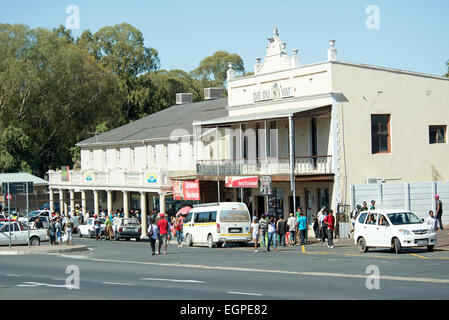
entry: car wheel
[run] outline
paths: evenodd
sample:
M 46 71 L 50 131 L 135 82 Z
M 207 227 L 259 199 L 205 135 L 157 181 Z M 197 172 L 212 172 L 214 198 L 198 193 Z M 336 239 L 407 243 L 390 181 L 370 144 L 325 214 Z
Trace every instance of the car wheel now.
M 240 247 L 246 247 L 246 242 L 239 242 L 238 245 Z
M 217 242 L 216 244 L 217 248 L 222 248 L 224 244 L 223 242 Z
M 134 239 L 138 242 L 139 240 L 140 242 L 140 237 L 138 237 Z
M 401 248 L 400 240 L 398 238 L 394 238 L 394 250 L 396 254 L 400 254 L 402 249 Z
M 430 252 L 432 252 L 434 249 L 434 245 L 428 245 L 427 247 L 427 251 Z
M 358 248 L 360 252 L 365 253 L 368 251 L 368 247 L 366 246 L 366 242 L 364 238 L 362 237 L 358 239 L 357 244 Z
M 128 237 L 125 239 L 128 241 L 130 241 L 130 238 Z
M 40 239 L 37 237 L 32 237 L 30 240 L 30 245 L 33 246 L 39 246 L 40 244 Z
M 185 242 L 188 247 L 191 247 L 193 245 L 192 236 L 189 234 L 187 234 L 185 238 Z
M 213 238 L 211 234 L 209 234 L 208 237 L 208 246 L 209 248 L 213 248 L 214 246 Z
M 118 241 L 120 240 L 120 238 L 117 232 L 115 235 L 115 240 Z

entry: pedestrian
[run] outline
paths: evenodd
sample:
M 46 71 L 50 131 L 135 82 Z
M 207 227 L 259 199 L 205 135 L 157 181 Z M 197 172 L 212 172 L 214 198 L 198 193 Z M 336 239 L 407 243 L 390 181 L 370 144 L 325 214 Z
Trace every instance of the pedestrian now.
M 347 235 L 348 238 L 350 238 L 352 233 L 354 232 L 355 228 L 355 223 L 358 216 L 361 211 L 362 207 L 358 204 L 355 209 L 351 212 L 350 216 L 351 222 L 352 227 L 351 228 Z
M 261 218 L 260 221 L 261 236 L 262 242 L 263 247 L 266 247 L 266 237 L 268 230 L 268 212 L 266 212 L 264 217 Z
M 256 254 L 258 251 L 258 243 L 260 232 L 260 225 L 256 216 L 254 216 L 253 219 L 253 221 L 251 225 L 251 232 L 254 243 L 254 247 Z
M 33 224 L 32 229 L 42 229 L 44 227 L 42 222 L 40 218 L 38 216 Z
M 330 208 L 327 216 L 324 221 L 324 222 L 327 226 L 328 240 L 328 247 L 330 248 L 334 248 L 333 243 L 333 235 L 335 224 L 335 219 L 333 215 L 333 212 Z
M 371 200 L 371 205 L 369 209 L 371 210 L 375 210 L 375 200 Z
M 55 220 L 56 219 L 52 218 L 48 229 L 47 233 L 49 236 L 51 245 L 56 245 L 56 231 Z
M 288 218 L 287 223 L 289 234 L 289 244 L 291 245 L 295 245 L 296 239 L 295 235 L 296 231 L 296 219 L 294 218 L 293 213 L 290 213 Z
M 270 251 L 270 245 L 272 242 L 274 250 L 276 253 L 276 235 L 277 237 L 276 230 L 276 226 L 275 219 L 273 215 L 272 214 L 269 218 L 268 223 L 268 236 L 267 251 Z
M 157 226 L 156 227 L 155 222 L 153 218 L 150 219 L 150 224 L 148 228 L 148 237 L 149 239 L 152 252 L 152 255 L 155 255 L 156 249 L 155 244 L 159 234 L 159 230 Z
M 56 225 L 55 223 L 56 231 L 56 244 L 62 243 L 62 236 L 61 232 L 62 230 L 61 219 L 59 216 L 56 220 Z
M 73 227 L 73 223 L 69 214 L 68 216 L 65 225 L 65 238 L 67 242 L 67 246 L 68 245 L 72 246 L 72 239 Z
M 368 211 L 367 202 L 365 201 L 363 201 L 361 210 L 359 211 Z
M 429 216 L 426 220 L 426 224 L 430 226 L 434 231 L 437 231 L 438 229 L 438 222 L 436 218 L 435 219 L 434 214 L 432 210 L 429 211 Z
M 287 224 L 287 220 L 283 219 L 283 218 L 281 215 L 277 223 L 277 227 L 279 238 L 279 247 L 281 244 L 284 248 L 286 245 L 286 240 Z
M 328 208 L 326 208 L 322 211 L 322 215 L 320 217 L 320 222 L 319 220 L 320 225 L 321 235 L 321 244 L 324 244 L 327 237 L 327 224 L 324 223 L 324 221 L 327 217 L 328 213 Z
M 95 235 L 97 241 L 100 240 L 101 242 L 101 223 L 99 219 L 95 219 L 94 223 L 94 227 Z
M 436 209 L 436 218 L 439 225 L 440 230 L 444 230 L 442 222 L 442 218 L 443 210 L 442 202 L 440 199 L 439 195 L 435 195 Z
M 106 230 L 106 235 L 105 233 L 106 240 L 112 240 L 114 235 L 114 233 L 112 227 L 112 223 L 111 216 L 109 215 L 106 216 L 105 224 Z
M 175 219 L 175 222 L 174 226 L 178 247 L 180 247 L 182 246 L 183 236 L 183 226 L 184 218 L 181 214 L 176 221 Z
M 295 246 L 297 242 L 297 240 L 299 237 L 299 233 L 298 224 L 297 222 L 300 216 L 302 211 L 300 207 L 298 207 L 296 213 L 295 222 L 296 220 L 296 224 L 295 241 Z
M 306 245 L 307 243 L 307 237 L 306 233 L 307 227 L 307 218 L 303 215 L 305 214 L 301 212 L 297 222 L 298 222 L 298 227 L 300 235 L 300 245 Z
M 167 242 L 168 238 L 169 226 L 168 222 L 164 217 L 164 213 L 160 213 L 160 219 L 157 226 L 158 226 L 159 232 L 159 245 L 158 254 L 161 254 L 161 249 L 163 245 L 164 247 L 164 254 L 167 254 Z

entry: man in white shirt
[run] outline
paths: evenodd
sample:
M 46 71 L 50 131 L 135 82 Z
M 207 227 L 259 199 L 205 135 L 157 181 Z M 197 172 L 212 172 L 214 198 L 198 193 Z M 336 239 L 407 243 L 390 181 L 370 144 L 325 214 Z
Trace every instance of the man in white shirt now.
M 289 244 L 291 245 L 295 245 L 296 241 L 296 236 L 295 238 L 296 232 L 296 219 L 294 218 L 293 213 L 290 213 L 290 217 L 288 218 L 287 223 L 289 234 Z
M 426 224 L 430 226 L 431 226 L 432 229 L 436 231 L 437 229 L 438 231 L 438 224 L 437 220 L 434 216 L 434 214 L 432 210 L 430 211 L 429 212 L 429 216 L 426 220 Z

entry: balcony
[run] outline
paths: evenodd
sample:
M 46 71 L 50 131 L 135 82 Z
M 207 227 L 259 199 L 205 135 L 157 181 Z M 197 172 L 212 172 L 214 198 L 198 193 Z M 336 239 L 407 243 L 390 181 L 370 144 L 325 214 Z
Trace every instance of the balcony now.
M 276 158 L 233 160 L 201 160 L 197 162 L 197 175 L 222 175 L 229 176 L 234 175 L 238 176 L 243 175 L 286 175 L 290 174 L 290 159 L 287 157 L 280 157 Z M 295 157 L 295 165 L 294 167 L 295 175 L 320 174 L 329 174 L 333 173 L 332 164 L 332 156 L 328 155 L 323 156 L 317 156 Z
M 62 171 L 56 171 L 50 170 L 48 173 L 50 185 L 69 186 L 80 186 L 78 187 L 99 185 L 106 186 L 122 186 L 149 187 L 154 187 L 158 188 L 163 187 L 171 187 L 172 184 L 167 171 L 154 172 L 149 170 L 135 171 L 127 171 L 119 169 L 115 169 L 110 171 L 99 171 L 93 170 L 71 171 L 68 172 L 68 178 L 62 175 Z

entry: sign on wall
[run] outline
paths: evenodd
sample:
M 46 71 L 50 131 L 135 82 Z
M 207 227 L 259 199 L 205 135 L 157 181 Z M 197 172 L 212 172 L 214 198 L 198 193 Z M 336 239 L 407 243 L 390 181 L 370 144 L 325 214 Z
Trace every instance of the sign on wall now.
M 225 179 L 225 187 L 230 188 L 258 188 L 258 177 L 256 176 L 240 176 L 228 177 L 228 175 Z
M 261 176 L 260 179 L 260 193 L 263 195 L 271 195 L 272 191 L 271 178 L 271 176 Z
M 199 184 L 199 180 L 183 181 L 177 180 L 173 180 L 173 196 L 174 200 L 200 200 Z

